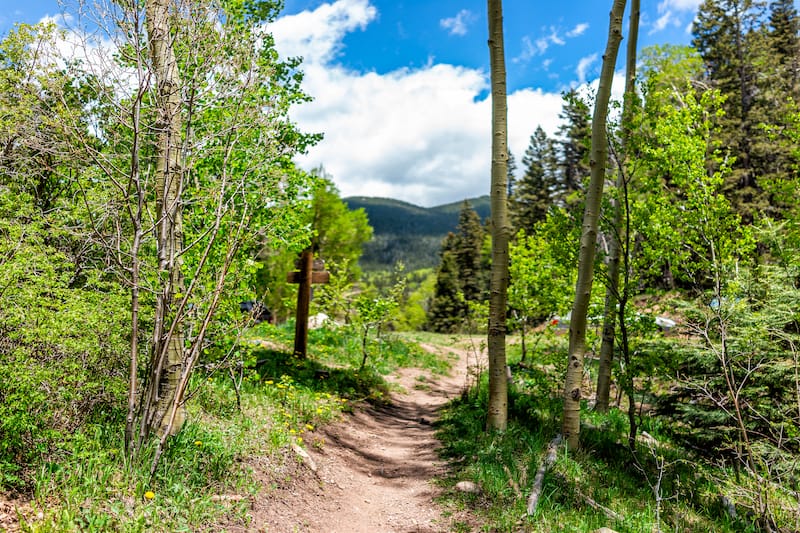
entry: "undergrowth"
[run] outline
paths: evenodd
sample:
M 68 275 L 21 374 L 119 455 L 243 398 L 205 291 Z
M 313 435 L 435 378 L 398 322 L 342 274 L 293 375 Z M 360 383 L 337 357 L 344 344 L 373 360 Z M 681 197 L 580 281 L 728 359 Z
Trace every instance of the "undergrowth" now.
M 246 460 L 252 455 L 267 459 L 267 463 L 280 466 L 290 445 L 323 446 L 325 442 L 314 433 L 317 426 L 336 420 L 357 401 L 383 402 L 389 389 L 383 375 L 402 366 L 422 366 L 442 372 L 447 366 L 430 357 L 417 347 L 396 338 L 384 338 L 365 370 L 356 371 L 360 356 L 343 333 L 324 329 L 311 332 L 309 358 L 300 360 L 290 354 L 292 323 L 279 328 L 265 324 L 253 328 L 235 350 L 239 363 L 223 365 L 211 356 L 191 380 L 187 422 L 179 434 L 171 439 L 153 478 L 149 473 L 154 450 L 150 443 L 132 460 L 122 450 L 123 419 L 119 408 L 114 416 L 83 422 L 79 429 L 51 446 L 51 452 L 26 465 L 28 485 L 16 489 L 30 494 L 32 507 L 23 530 L 32 532 L 99 531 L 128 532 L 220 530 L 220 524 L 247 529 L 250 501 L 261 489 Z
M 634 455 L 627 446 L 628 424 L 625 410 L 612 409 L 606 414 L 595 413 L 584 404 L 580 451 L 568 454 L 563 444 L 559 447 L 556 461 L 546 473 L 538 506 L 533 516 L 527 516 L 527 502 L 535 476 L 551 440 L 560 430 L 562 362 L 566 360 L 566 337 L 550 336 L 541 342 L 531 362 L 524 366 L 512 362 L 519 359 L 518 348 L 513 346 L 509 349 L 515 381 L 509 393 L 509 423 L 506 432 L 486 432 L 485 423 L 488 401 L 488 385 L 484 375 L 479 385 L 449 404 L 437 424 L 437 435 L 443 444 L 442 454 L 452 466 L 451 474 L 439 480 L 445 490 L 442 501 L 456 520 L 459 510 L 468 510 L 478 515 L 479 527 L 472 523 L 455 523 L 455 531 L 562 532 L 586 532 L 608 527 L 616 531 L 650 533 L 656 531 L 726 532 L 757 531 L 745 515 L 731 518 L 725 506 L 725 485 L 735 483 L 735 474 L 705 461 L 675 442 L 659 417 L 643 414 L 640 418 L 640 438 Z M 474 493 L 457 490 L 456 483 L 469 480 L 479 488 Z M 737 486 L 747 481 L 742 477 Z

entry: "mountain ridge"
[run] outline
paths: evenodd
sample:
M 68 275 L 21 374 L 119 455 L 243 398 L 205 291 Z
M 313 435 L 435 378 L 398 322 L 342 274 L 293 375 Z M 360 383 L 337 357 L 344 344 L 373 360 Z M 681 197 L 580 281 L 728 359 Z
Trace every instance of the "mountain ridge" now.
M 342 199 L 350 209 L 363 208 L 373 229 L 373 239 L 365 245 L 360 264 L 364 271 L 391 270 L 398 261 L 404 263 L 407 271 L 435 267 L 439 261 L 439 253 L 442 241 L 447 234 L 455 231 L 464 201 L 467 201 L 483 221 L 490 216 L 490 197 L 486 195 L 431 207 L 421 207 L 406 201 L 389 198 L 354 196 Z

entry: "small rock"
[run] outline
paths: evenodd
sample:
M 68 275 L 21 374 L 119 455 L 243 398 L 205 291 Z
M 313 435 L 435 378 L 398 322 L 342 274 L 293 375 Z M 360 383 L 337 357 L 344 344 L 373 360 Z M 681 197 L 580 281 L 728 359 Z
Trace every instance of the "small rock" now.
M 481 492 L 479 485 L 469 481 L 460 481 L 455 486 L 456 490 L 467 493 L 472 494 L 477 494 Z
M 300 457 L 303 462 L 312 472 L 317 473 L 317 466 L 313 459 L 304 449 L 295 443 L 294 442 L 291 446 L 294 452 Z
M 618 533 L 614 530 L 606 527 L 602 527 L 594 531 L 593 533 Z

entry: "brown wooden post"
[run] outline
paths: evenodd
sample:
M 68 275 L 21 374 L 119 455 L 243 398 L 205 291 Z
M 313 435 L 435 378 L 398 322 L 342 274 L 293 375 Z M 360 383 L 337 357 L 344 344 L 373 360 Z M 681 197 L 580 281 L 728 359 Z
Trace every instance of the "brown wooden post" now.
M 296 264 L 298 271 L 290 272 L 287 277 L 288 283 L 298 283 L 298 291 L 296 315 L 296 323 L 294 345 L 294 355 L 304 359 L 307 355 L 309 308 L 310 304 L 312 283 L 328 283 L 330 274 L 324 270 L 324 263 L 320 260 L 314 261 L 311 248 L 307 248 L 302 253 Z
M 298 291 L 296 315 L 296 323 L 294 345 L 294 355 L 303 358 L 307 356 L 308 324 L 309 308 L 311 296 L 311 285 L 313 258 L 312 249 L 308 248 L 301 253 L 300 260 L 298 282 L 299 282 Z

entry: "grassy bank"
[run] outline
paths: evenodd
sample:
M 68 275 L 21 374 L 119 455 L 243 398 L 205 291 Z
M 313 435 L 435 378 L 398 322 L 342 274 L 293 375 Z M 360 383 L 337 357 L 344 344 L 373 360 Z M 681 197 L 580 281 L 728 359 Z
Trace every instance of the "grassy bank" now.
M 512 344 L 508 353 L 515 377 L 509 399 L 509 428 L 503 433 L 486 433 L 485 416 L 488 400 L 487 379 L 448 406 L 438 424 L 438 435 L 443 443 L 443 454 L 453 466 L 451 475 L 439 481 L 446 491 L 442 501 L 456 517 L 464 508 L 478 515 L 481 526 L 465 522 L 455 527 L 457 531 L 548 532 L 590 532 L 606 526 L 616 531 L 650 533 L 655 531 L 720 532 L 760 531 L 744 511 L 755 482 L 743 473 L 721 467 L 685 446 L 671 434 L 667 421 L 645 410 L 638 417 L 640 427 L 635 454 L 627 446 L 628 424 L 625 403 L 603 415 L 584 405 L 580 452 L 568 454 L 563 444 L 544 478 L 543 489 L 534 515 L 528 517 L 526 509 L 534 478 L 551 440 L 560 431 L 561 391 L 568 336 L 551 334 L 541 338 L 533 354 L 528 354 L 529 365 L 519 365 L 520 346 Z M 457 490 L 456 483 L 469 480 L 480 488 L 474 493 Z M 781 531 L 791 531 L 794 524 L 792 512 L 784 514 Z M 594 363 L 588 365 L 587 383 L 596 378 Z M 735 504 L 739 513 L 732 517 L 730 510 Z M 785 499 L 776 487 L 774 498 Z
M 235 349 L 241 365 L 225 368 L 209 363 L 194 377 L 188 404 L 188 421 L 180 435 L 172 438 L 153 478 L 149 474 L 153 450 L 147 447 L 133 461 L 122 452 L 123 420 L 118 415 L 93 423 L 88 422 L 41 455 L 37 464 L 27 465 L 28 485 L 15 487 L 32 501 L 22 520 L 25 531 L 42 532 L 87 531 L 179 531 L 218 530 L 222 525 L 247 527 L 250 500 L 265 488 L 254 476 L 249 462 L 255 458 L 279 472 L 284 461 L 296 459 L 288 452 L 291 445 L 322 446 L 310 434 L 318 426 L 335 420 L 355 403 L 363 401 L 382 402 L 389 390 L 384 376 L 401 366 L 420 366 L 443 371 L 448 364 L 396 337 L 370 341 L 368 367 L 358 372 L 362 357 L 360 340 L 340 331 L 322 329 L 311 332 L 309 358 L 303 361 L 291 356 L 292 324 L 279 328 L 263 324 L 253 328 Z

